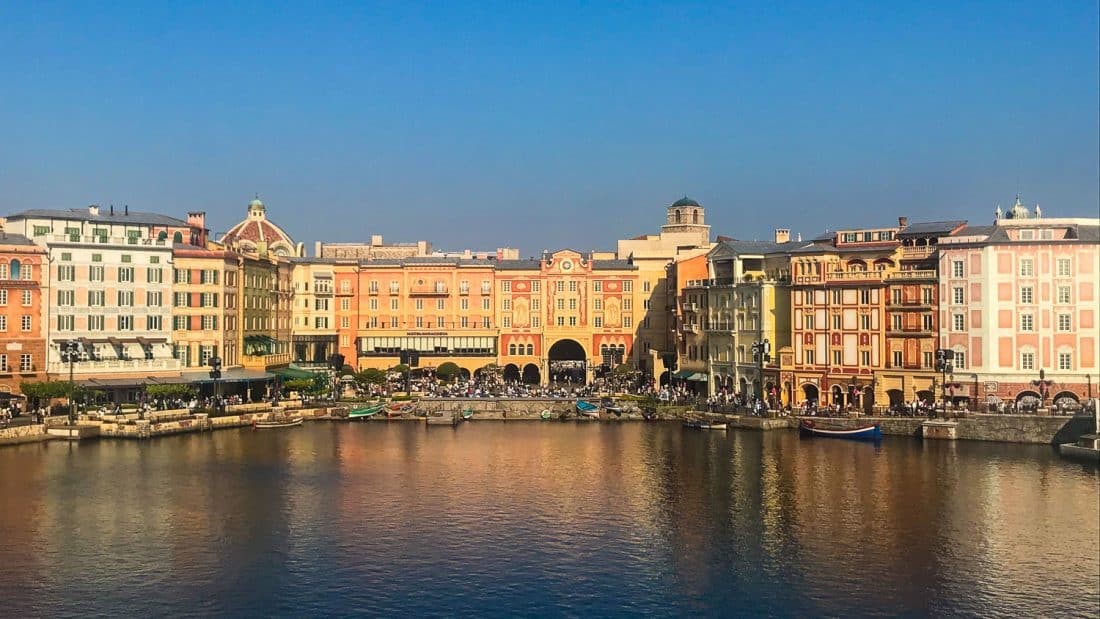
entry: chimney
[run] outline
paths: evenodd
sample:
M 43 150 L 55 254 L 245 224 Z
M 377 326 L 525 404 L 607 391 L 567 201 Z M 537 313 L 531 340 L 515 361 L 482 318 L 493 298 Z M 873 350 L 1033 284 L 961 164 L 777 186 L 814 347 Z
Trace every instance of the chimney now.
M 790 229 L 785 229 L 777 228 L 774 232 L 774 242 L 778 244 L 781 243 L 785 243 L 789 242 L 790 238 Z
M 904 216 L 899 216 L 898 219 L 898 224 L 900 228 L 904 228 L 907 227 L 908 223 L 908 218 Z
M 128 205 L 124 205 L 124 215 L 128 216 L 129 212 L 128 211 Z
M 801 233 L 798 233 L 796 238 L 797 242 L 801 242 L 802 240 Z
M 90 215 L 94 216 L 98 216 L 99 214 L 99 206 L 94 204 L 88 206 L 88 211 Z

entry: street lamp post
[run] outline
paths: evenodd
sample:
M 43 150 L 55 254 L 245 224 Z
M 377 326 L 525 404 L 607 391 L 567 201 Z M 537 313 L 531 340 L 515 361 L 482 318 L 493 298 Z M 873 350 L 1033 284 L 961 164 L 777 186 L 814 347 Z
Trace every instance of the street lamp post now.
M 69 364 L 69 407 L 68 416 L 70 424 L 74 423 L 76 418 L 74 407 L 75 386 L 74 379 L 74 363 L 80 359 L 81 345 L 79 341 L 72 340 L 61 343 L 61 357 L 62 361 Z
M 1044 407 L 1047 394 L 1050 386 L 1054 384 L 1054 380 L 1047 380 L 1045 377 L 1045 369 L 1040 369 L 1039 374 L 1039 379 L 1031 381 L 1032 385 L 1038 388 L 1040 396 L 1040 408 Z
M 214 380 L 214 403 L 215 413 L 220 413 L 221 409 L 220 386 L 219 381 L 221 377 L 222 360 L 216 355 L 208 358 L 208 365 L 211 369 L 209 373 L 210 378 Z

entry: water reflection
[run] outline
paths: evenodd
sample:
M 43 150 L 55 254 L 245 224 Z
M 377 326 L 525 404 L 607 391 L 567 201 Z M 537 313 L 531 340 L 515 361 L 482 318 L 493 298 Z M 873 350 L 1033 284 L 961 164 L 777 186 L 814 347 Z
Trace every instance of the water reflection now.
M 800 440 L 794 433 L 689 432 L 673 425 L 474 422 L 455 429 L 396 424 L 314 424 L 288 431 L 230 431 L 140 442 L 28 445 L 0 450 L 0 481 L 5 492 L 0 590 L 13 616 L 83 614 L 87 600 L 107 614 L 409 614 L 749 614 L 1078 614 L 1100 604 L 1100 531 L 1096 471 L 1060 461 L 1046 447 L 887 440 L 879 446 L 831 440 Z

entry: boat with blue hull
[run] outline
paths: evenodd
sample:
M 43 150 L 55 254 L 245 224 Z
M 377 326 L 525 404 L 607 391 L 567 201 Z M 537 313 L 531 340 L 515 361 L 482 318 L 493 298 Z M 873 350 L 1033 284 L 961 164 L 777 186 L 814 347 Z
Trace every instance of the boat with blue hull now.
M 835 438 L 842 438 L 856 440 L 880 440 L 882 436 L 881 428 L 879 423 L 849 429 L 820 427 L 812 420 L 803 420 L 800 424 L 800 433 L 804 436 L 817 436 Z

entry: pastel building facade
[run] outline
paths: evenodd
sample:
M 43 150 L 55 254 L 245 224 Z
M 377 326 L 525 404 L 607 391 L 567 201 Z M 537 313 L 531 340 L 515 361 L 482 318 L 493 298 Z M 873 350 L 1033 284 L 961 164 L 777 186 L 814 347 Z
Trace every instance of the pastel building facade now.
M 187 245 L 176 245 L 173 250 L 172 301 L 172 339 L 173 357 L 178 359 L 183 370 L 206 367 L 210 358 L 216 356 L 221 359 L 224 367 L 240 365 L 238 302 L 239 259 L 236 254 L 220 247 L 205 248 Z
M 1085 400 L 1096 395 L 1095 383 L 1100 365 L 1098 318 L 1100 286 L 1100 219 L 1069 219 L 1043 218 L 1039 206 L 1032 212 L 1018 201 L 1006 214 L 998 211 L 993 226 L 970 226 L 939 242 L 940 346 L 954 351 L 953 372 L 947 383 L 947 397 L 968 397 L 985 406 L 1012 403 L 1034 404 Z
M 338 301 L 335 297 L 335 260 L 312 258 L 295 258 L 291 260 L 293 284 L 292 309 L 291 315 L 292 327 L 292 362 L 301 367 L 326 367 L 331 356 L 337 352 L 338 334 L 337 321 L 342 320 L 350 327 L 350 315 L 346 314 L 337 319 L 336 310 Z
M 0 406 L 6 405 L 12 398 L 20 395 L 20 382 L 44 380 L 46 373 L 46 346 L 44 318 L 44 306 L 41 287 L 42 279 L 47 273 L 46 251 L 23 236 L 0 231 Z
M 648 234 L 618 241 L 616 255 L 617 260 L 628 262 L 636 269 L 637 285 L 634 291 L 634 303 L 639 313 L 634 332 L 635 345 L 632 360 L 638 369 L 657 380 L 667 369 L 664 362 L 666 355 L 676 355 L 677 344 L 671 336 L 674 326 L 669 325 L 669 317 L 674 314 L 677 299 L 675 286 L 670 287 L 668 270 L 677 258 L 699 249 L 709 249 L 712 245 L 710 238 L 710 226 L 705 223 L 705 209 L 696 201 L 686 196 L 667 207 L 665 223 L 657 235 Z

